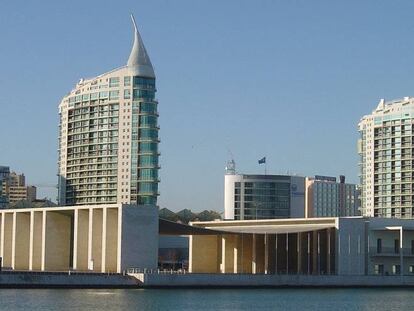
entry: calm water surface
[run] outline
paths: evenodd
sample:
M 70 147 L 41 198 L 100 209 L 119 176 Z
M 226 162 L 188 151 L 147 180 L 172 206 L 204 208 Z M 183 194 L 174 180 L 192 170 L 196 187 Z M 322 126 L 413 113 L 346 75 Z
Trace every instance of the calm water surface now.
M 137 290 L 133 289 L 123 290 L 67 290 L 63 289 L 51 290 L 18 290 L 0 289 L 0 310 L 92 310 L 173 310 L 288 310 L 316 310 L 320 311 L 347 310 L 386 311 L 393 310 L 414 310 L 414 290 L 408 289 L 253 289 L 215 289 Z

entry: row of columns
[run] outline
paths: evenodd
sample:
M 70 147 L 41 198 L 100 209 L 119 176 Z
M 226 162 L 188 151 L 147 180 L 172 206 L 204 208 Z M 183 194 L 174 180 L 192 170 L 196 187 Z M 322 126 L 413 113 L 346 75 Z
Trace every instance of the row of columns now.
M 214 236 L 192 236 L 190 243 L 190 272 L 229 273 L 249 273 L 278 274 L 283 273 L 288 274 L 335 274 L 335 231 L 330 229 L 309 232 L 274 234 L 225 234 Z
M 0 212 L 0 256 L 2 260 L 2 267 L 17 270 L 42 271 L 65 271 L 70 270 L 104 272 L 120 272 L 121 268 L 120 255 L 120 244 L 122 212 L 122 208 L 89 208 L 85 209 L 75 208 L 75 209 L 55 211 L 53 209 L 25 210 L 12 212 L 8 211 Z

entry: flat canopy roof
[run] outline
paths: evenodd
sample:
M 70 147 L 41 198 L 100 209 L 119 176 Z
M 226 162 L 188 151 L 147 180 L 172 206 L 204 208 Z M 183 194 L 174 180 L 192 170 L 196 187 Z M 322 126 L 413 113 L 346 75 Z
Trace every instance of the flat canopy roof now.
M 162 235 L 215 235 L 223 233 L 221 231 L 211 230 L 207 229 L 207 228 L 191 226 L 190 225 L 173 222 L 165 219 L 159 218 L 159 234 Z
M 196 222 L 192 223 L 193 226 L 222 232 L 235 233 L 264 234 L 295 233 L 320 230 L 337 227 L 337 218 L 312 218 L 310 219 L 281 219 L 265 220 L 223 221 L 201 222 Z

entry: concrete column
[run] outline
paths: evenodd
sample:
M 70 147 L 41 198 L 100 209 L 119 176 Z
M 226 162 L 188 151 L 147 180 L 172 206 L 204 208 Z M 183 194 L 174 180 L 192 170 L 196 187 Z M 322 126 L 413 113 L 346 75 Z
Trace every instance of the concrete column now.
M 188 271 L 189 273 L 193 273 L 193 259 L 194 261 L 193 252 L 193 235 L 190 235 L 189 238 L 189 260 Z
M 275 234 L 275 269 L 274 267 L 275 274 L 278 274 L 278 234 Z
M 253 234 L 252 237 L 252 274 L 256 274 L 256 265 L 257 261 L 256 254 L 256 234 Z
M 286 233 L 286 274 L 289 274 L 289 235 L 290 234 Z
M 78 228 L 79 210 L 77 209 L 74 210 L 73 230 L 73 253 L 72 266 L 73 270 L 77 270 L 77 263 L 78 243 Z
M 268 240 L 268 236 L 265 232 L 264 239 L 265 254 L 264 257 L 264 273 L 267 274 L 268 274 L 269 264 L 269 249 Z
M 311 272 L 311 241 L 310 232 L 308 232 L 307 235 L 307 274 L 309 275 Z
M 29 254 L 29 270 L 33 270 L 33 249 L 34 231 L 34 212 L 33 209 L 30 213 L 30 229 Z
M 16 254 L 15 256 L 16 244 L 16 212 L 13 212 L 12 217 L 13 217 L 12 228 L 12 250 L 11 255 L 12 253 L 11 264 L 11 268 L 14 269 L 15 269 L 15 260 Z
M 399 251 L 400 259 L 400 275 L 402 276 L 404 275 L 404 271 L 403 250 L 403 227 L 401 226 L 399 231 L 400 237 L 400 253 Z
M 121 273 L 121 261 L 122 241 L 122 224 L 123 210 L 122 206 L 119 206 L 117 209 L 117 234 L 117 265 L 117 273 Z
M 222 235 L 221 240 L 221 260 L 220 271 L 221 273 L 225 273 L 225 269 L 226 255 L 226 241 L 224 237 L 224 235 Z
M 45 271 L 45 267 L 46 249 L 46 222 L 47 220 L 46 215 L 46 211 L 43 211 L 42 214 L 42 232 L 41 251 L 41 271 Z
M 318 264 L 317 274 L 320 275 L 321 266 L 321 262 L 320 257 L 321 257 L 320 246 L 320 233 L 318 230 L 317 235 L 317 248 L 318 256 L 318 260 L 317 264 Z
M 88 227 L 88 270 L 93 270 L 94 268 L 92 262 L 92 246 L 93 228 L 93 209 L 91 208 L 89 208 Z
M 301 237 L 301 233 L 297 233 L 297 274 L 300 274 L 301 269 L 302 265 L 302 253 L 301 249 L 302 245 Z
M 330 274 L 331 274 L 331 229 L 327 229 L 326 231 L 327 235 L 327 273 Z
M 0 257 L 4 258 L 4 235 L 5 217 L 5 213 L 0 213 L 1 217 L 0 228 Z M 3 266 L 3 261 L 2 264 Z
M 235 274 L 239 272 L 238 269 L 238 246 L 237 239 L 238 241 L 238 236 L 235 236 L 236 241 L 234 242 L 233 251 L 233 273 L 235 273 Z
M 106 231 L 107 225 L 107 208 L 103 208 L 102 211 L 102 237 L 101 246 L 102 244 L 101 251 L 102 251 L 101 258 L 101 271 L 103 274 L 106 270 L 106 237 L 107 229 Z

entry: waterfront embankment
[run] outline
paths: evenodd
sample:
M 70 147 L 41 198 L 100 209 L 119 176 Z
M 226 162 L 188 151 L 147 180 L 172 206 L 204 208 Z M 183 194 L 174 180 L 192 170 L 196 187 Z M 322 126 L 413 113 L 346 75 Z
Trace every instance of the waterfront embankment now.
M 140 286 L 140 281 L 132 276 L 117 274 L 85 273 L 55 272 L 4 272 L 0 273 L 0 288 L 135 288 Z
M 414 276 L 393 276 L 371 275 L 367 276 L 355 275 L 291 275 L 239 274 L 198 274 L 194 273 L 186 274 L 164 273 L 130 273 L 129 275 L 134 276 L 141 282 L 143 287 L 148 288 L 192 288 L 196 287 L 215 288 L 226 288 L 283 287 L 335 287 L 339 288 L 346 287 L 414 287 Z

